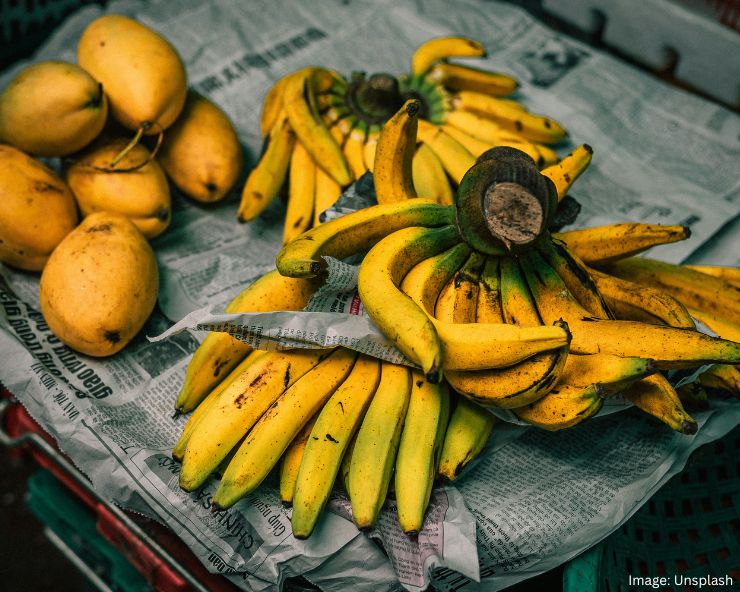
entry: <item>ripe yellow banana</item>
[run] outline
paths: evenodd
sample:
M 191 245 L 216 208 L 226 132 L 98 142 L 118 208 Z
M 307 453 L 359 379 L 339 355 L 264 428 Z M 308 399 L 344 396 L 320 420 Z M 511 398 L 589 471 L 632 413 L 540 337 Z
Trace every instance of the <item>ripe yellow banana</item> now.
M 364 145 L 366 140 L 367 130 L 367 125 L 363 122 L 359 122 L 349 133 L 343 146 L 343 152 L 352 172 L 354 179 L 359 179 L 367 170 L 364 160 Z
M 740 368 L 728 365 L 714 365 L 699 376 L 700 383 L 707 388 L 723 390 L 733 393 L 735 396 L 740 395 Z
M 442 226 L 452 224 L 455 218 L 454 208 L 439 205 L 431 200 L 416 199 L 398 203 L 374 206 L 335 219 L 311 230 L 284 247 L 277 255 L 276 266 L 281 274 L 291 277 L 315 277 L 322 273 L 326 265 L 323 256 L 330 256 L 343 259 L 355 253 L 366 250 L 376 244 L 380 239 L 397 230 L 411 226 Z
M 341 149 L 330 133 L 319 114 L 315 102 L 316 86 L 321 77 L 321 70 L 316 68 L 304 68 L 288 78 L 285 84 L 284 93 L 284 108 L 291 127 L 300 141 L 309 152 L 316 164 L 330 176 L 339 186 L 345 186 L 351 183 L 352 175 L 342 153 Z
M 418 120 L 418 139 L 431 148 L 442 164 L 445 170 L 456 184 L 459 184 L 465 174 L 475 163 L 475 158 L 465 147 L 439 127 L 424 120 Z
M 438 300 L 435 310 L 435 317 L 439 320 L 450 323 L 475 323 L 480 278 L 485 262 L 484 256 L 474 251 L 462 267 L 456 273 L 451 282 L 453 289 L 452 307 L 448 312 L 440 309 L 440 304 Z
M 375 154 L 373 173 L 376 197 L 379 204 L 391 203 L 417 197 L 413 184 L 412 171 L 412 162 L 416 145 L 417 125 L 420 103 L 417 99 L 409 99 L 384 125 L 380 134 Z
M 299 539 L 305 539 L 311 534 L 330 494 L 340 468 L 343 455 L 360 423 L 375 392 L 380 378 L 380 363 L 376 359 L 360 355 L 348 377 L 325 404 L 311 433 L 304 452 L 296 482 L 291 523 L 294 536 Z
M 374 172 L 374 163 L 380 131 L 380 125 L 374 124 L 369 127 L 366 140 L 363 149 L 363 156 L 365 165 L 369 171 Z
M 473 112 L 494 120 L 502 127 L 520 134 L 529 140 L 549 144 L 554 144 L 563 140 L 567 135 L 565 128 L 554 119 L 522 110 L 519 106 L 514 106 L 509 102 L 484 94 L 471 91 L 459 91 L 453 99 L 453 109 Z
M 559 202 L 563 199 L 568 192 L 575 181 L 586 169 L 591 162 L 593 151 L 589 145 L 584 144 L 577 147 L 560 161 L 542 170 L 542 174 L 551 179 L 555 185 Z
M 592 266 L 602 265 L 638 254 L 654 246 L 671 243 L 686 239 L 690 236 L 690 228 L 683 226 L 667 226 L 650 224 L 630 223 L 623 223 L 557 233 L 553 235 L 566 243 L 571 250 L 585 263 Z
M 441 37 L 429 40 L 418 47 L 413 53 L 411 65 L 411 72 L 415 75 L 421 75 L 425 73 L 438 62 L 450 57 L 486 57 L 486 52 L 484 46 L 475 40 L 463 37 Z
M 479 139 L 449 124 L 444 124 L 440 127 L 443 131 L 456 140 L 477 159 L 482 154 L 492 147 L 491 143 Z
M 408 534 L 415 534 L 421 530 L 425 513 L 429 502 L 443 440 L 449 417 L 449 393 L 445 384 L 435 384 L 425 381 L 423 375 L 413 371 L 410 399 L 397 454 L 395 469 L 395 490 L 398 518 L 402 530 Z
M 534 143 L 532 144 L 540 154 L 540 160 L 536 161 L 540 170 L 554 165 L 560 161 L 560 158 L 556 152 L 550 147 L 540 143 Z
M 491 323 L 498 324 L 506 322 L 504 318 L 504 313 L 501 299 L 502 295 L 500 272 L 500 265 L 501 259 L 497 257 L 489 257 L 486 261 L 481 275 L 479 288 L 475 322 L 480 323 Z M 534 317 L 532 322 L 518 322 L 512 321 L 511 324 L 534 326 L 535 325 L 541 324 L 539 318 L 536 313 L 536 309 L 532 309 L 534 313 Z
M 315 189 L 313 215 L 313 225 L 317 226 L 321 224 L 321 216 L 325 211 L 333 206 L 341 194 L 342 190 L 340 185 L 320 167 L 316 167 L 315 180 Z
M 593 317 L 574 298 L 558 275 L 537 252 L 529 252 L 520 259 L 528 283 L 543 321 L 547 323 L 562 319 L 567 323 L 572 333 L 571 352 L 585 354 L 606 353 L 628 357 L 652 358 L 660 369 L 692 367 L 706 363 L 740 363 L 740 344 L 710 337 L 693 330 L 628 321 L 603 320 Z
M 284 452 L 302 428 L 319 410 L 348 376 L 354 365 L 357 353 L 340 347 L 285 390 L 281 397 L 267 403 L 268 408 L 261 411 L 259 419 L 249 433 L 224 473 L 220 484 L 212 499 L 217 508 L 227 508 L 257 487 L 277 463 Z
M 720 279 L 681 266 L 641 257 L 615 262 L 604 268 L 607 272 L 623 279 L 647 285 L 665 291 L 686 306 L 716 315 L 736 324 L 740 324 L 740 288 Z
M 279 492 L 281 500 L 284 504 L 288 504 L 292 505 L 298 474 L 308 439 L 319 415 L 318 412 L 314 417 L 310 419 L 293 440 L 283 455 L 280 467 L 280 473 Z
M 684 267 L 721 279 L 739 288 L 740 288 L 740 268 L 736 267 L 713 266 L 701 265 L 685 265 Z
M 271 352 L 257 359 L 241 374 L 225 388 L 194 428 L 187 445 L 180 474 L 180 486 L 189 492 L 201 486 L 219 464 L 271 405 L 286 389 L 320 362 L 327 352 L 309 350 L 287 352 Z
M 394 343 L 400 351 L 420 366 L 428 380 L 435 383 L 440 381 L 442 376 L 442 347 L 432 322 L 424 311 L 398 288 L 403 278 L 414 265 L 449 248 L 459 241 L 457 229 L 451 225 L 439 228 L 410 227 L 399 230 L 387 236 L 375 245 L 366 255 L 360 267 L 358 278 L 358 291 L 366 311 L 388 339 Z
M 689 314 L 704 324 L 721 338 L 736 342 L 740 342 L 740 325 L 736 324 L 721 317 L 715 314 L 707 313 L 693 308 L 689 308 Z
M 310 227 L 313 219 L 313 214 L 316 184 L 316 178 L 317 168 L 310 155 L 300 142 L 296 142 L 294 146 L 290 164 L 289 185 L 289 193 L 283 233 L 283 244 L 287 244 Z
M 603 396 L 600 385 L 594 384 L 583 387 L 572 386 L 563 384 L 556 387 L 543 398 L 525 407 L 512 410 L 520 419 L 535 426 L 551 431 L 555 431 L 571 427 L 596 414 L 601 408 L 603 404 Z
M 652 360 L 633 357 L 623 357 L 614 355 L 597 353 L 588 355 L 570 354 L 558 382 L 558 386 L 567 385 L 578 387 L 587 387 L 594 384 L 599 384 L 603 395 L 610 395 L 620 392 L 636 381 L 655 373 L 656 369 Z
M 279 114 L 283 109 L 283 96 L 286 82 L 291 73 L 278 80 L 271 88 L 268 92 L 263 103 L 260 120 L 260 128 L 262 137 L 265 138 L 270 134 L 274 125 L 278 119 Z
M 340 470 L 340 474 L 345 491 L 351 500 L 351 496 L 349 484 L 349 477 L 352 459 L 359 429 L 351 440 L 343 456 Z
M 496 96 L 508 96 L 517 90 L 518 86 L 517 80 L 508 75 L 455 64 L 442 62 L 434 65 L 427 75 L 429 79 L 442 84 L 449 89 L 458 91 L 463 90 L 469 90 Z
M 695 434 L 698 428 L 697 424 L 689 414 L 685 411 L 676 391 L 662 374 L 658 373 L 637 382 L 624 392 L 623 396 L 641 410 L 666 424 L 674 430 L 688 435 Z
M 411 371 L 403 366 L 382 362 L 380 382 L 356 436 L 345 484 L 351 500 L 353 518 L 359 529 L 371 528 L 374 524 L 377 516 L 385 501 L 395 461 L 402 429 L 407 413 L 411 389 Z
M 211 332 L 204 340 L 194 354 L 187 368 L 184 382 L 175 405 L 178 410 L 185 413 L 190 411 L 251 351 L 251 347 L 227 333 Z M 286 278 L 274 270 L 259 278 L 235 297 L 225 309 L 226 313 L 245 312 L 263 312 L 283 310 L 299 310 L 304 308 L 318 286 L 316 281 L 297 278 Z
M 276 197 L 284 183 L 295 141 L 295 135 L 284 115 L 279 115 L 267 140 L 267 145 L 260 160 L 250 173 L 243 189 L 237 214 L 240 222 L 247 222 L 257 217 Z
M 690 314 L 683 305 L 674 298 L 662 291 L 614 277 L 590 268 L 589 273 L 595 282 L 598 290 L 617 319 L 638 321 L 693 329 L 695 326 Z
M 496 420 L 492 414 L 481 407 L 463 397 L 457 397 L 457 403 L 450 417 L 444 438 L 438 470 L 439 475 L 451 481 L 455 480 L 466 466 L 476 457 L 487 443 Z
M 443 205 L 454 205 L 454 194 L 441 162 L 432 150 L 427 145 L 422 143 L 417 148 L 412 161 L 412 171 L 413 183 L 416 194 L 421 197 L 433 199 Z

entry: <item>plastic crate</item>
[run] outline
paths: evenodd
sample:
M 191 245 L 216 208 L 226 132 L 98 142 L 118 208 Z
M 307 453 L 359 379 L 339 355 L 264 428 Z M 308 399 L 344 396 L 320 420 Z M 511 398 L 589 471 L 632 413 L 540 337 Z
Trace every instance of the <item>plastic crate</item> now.
M 740 449 L 740 427 L 735 429 L 722 439 L 703 447 L 694 453 L 686 469 L 672 479 L 625 524 L 607 539 L 569 563 L 564 571 L 563 592 L 626 592 L 637 589 L 653 589 L 645 586 L 630 585 L 629 577 L 669 578 L 669 585 L 658 586 L 660 591 L 698 591 L 698 586 L 674 585 L 674 575 L 689 578 L 730 576 L 736 583 L 740 578 L 740 466 L 737 460 Z M 729 586 L 721 589 L 734 589 Z

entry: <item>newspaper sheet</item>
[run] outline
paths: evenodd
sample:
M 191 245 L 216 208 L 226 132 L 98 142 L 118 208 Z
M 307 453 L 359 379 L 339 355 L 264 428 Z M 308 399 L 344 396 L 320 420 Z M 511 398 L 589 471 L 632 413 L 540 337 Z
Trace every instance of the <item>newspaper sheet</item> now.
M 0 287 L 0 379 L 56 439 L 104 497 L 170 525 L 211 571 L 224 574 L 244 590 L 276 589 L 286 577 L 299 573 L 326 590 L 420 590 L 433 579 L 438 590 L 496 590 L 563 562 L 611 533 L 683 464 L 692 449 L 725 433 L 740 421 L 737 410 L 720 405 L 696 417 L 702 426 L 696 437 L 676 436 L 645 418 L 622 412 L 557 435 L 502 425 L 478 463 L 456 487 L 436 487 L 423 536 L 416 542 L 398 534 L 390 501 L 370 537 L 360 534 L 348 519 L 347 500 L 338 491 L 312 538 L 299 542 L 290 535 L 289 512 L 278 501 L 274 479 L 228 511 L 214 513 L 210 508 L 214 482 L 189 495 L 177 487 L 178 466 L 168 454 L 187 418 L 172 418 L 172 406 L 190 356 L 205 333 L 185 331 L 158 342 L 147 341 L 197 309 L 219 310 L 246 285 L 272 266 L 280 243 L 284 204 L 278 200 L 260 219 L 246 226 L 235 223 L 239 187 L 222 203 L 208 208 L 188 201 L 175 192 L 172 227 L 153 242 L 162 276 L 159 306 L 140 335 L 120 354 L 101 361 L 70 351 L 51 334 L 38 310 L 38 277 L 2 267 Z M 734 169 L 740 155 L 740 118 L 725 109 L 666 86 L 601 53 L 543 27 L 524 12 L 506 3 L 464 0 L 453 5 L 443 2 L 256 2 L 183 0 L 173 12 L 171 2 L 109 2 L 107 11 L 133 15 L 169 38 L 184 57 L 191 84 L 218 104 L 232 117 L 251 163 L 259 153 L 258 110 L 269 86 L 286 73 L 312 62 L 340 70 L 407 72 L 412 50 L 427 38 L 448 34 L 466 34 L 484 41 L 490 56 L 476 65 L 515 74 L 522 82 L 518 98 L 532 110 L 550 115 L 566 123 L 574 143 L 586 142 L 595 147 L 594 163 L 576 186 L 575 195 L 583 207 L 577 226 L 632 220 L 690 225 L 693 239 L 654 250 L 662 259 L 736 263 L 737 233 L 729 232 L 740 213 L 740 183 Z M 70 16 L 32 59 L 74 59 L 81 30 L 102 11 L 89 6 Z M 327 217 L 355 209 L 366 194 L 359 183 Z M 0 74 L 1 88 L 25 63 Z M 718 247 L 709 239 L 721 228 Z M 319 309 L 302 314 L 331 314 Z

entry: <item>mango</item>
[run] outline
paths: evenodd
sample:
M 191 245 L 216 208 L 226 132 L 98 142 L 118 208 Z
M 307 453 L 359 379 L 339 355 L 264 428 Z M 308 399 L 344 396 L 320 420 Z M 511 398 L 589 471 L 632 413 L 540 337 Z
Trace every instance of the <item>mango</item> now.
M 121 350 L 141 329 L 155 306 L 159 282 L 156 260 L 150 245 L 132 222 L 122 215 L 105 212 L 99 212 L 90 215 L 59 244 L 50 257 L 42 273 L 39 287 L 41 311 L 53 334 L 71 348 L 88 355 L 99 357 L 111 355 Z
M 86 215 L 100 211 L 114 212 L 128 217 L 146 237 L 151 239 L 162 233 L 169 224 L 171 216 L 171 203 L 169 189 L 165 174 L 156 160 L 152 160 L 149 150 L 141 144 L 136 144 L 117 166 L 120 171 L 98 170 L 108 168 L 111 161 L 127 145 L 127 140 L 118 138 L 112 139 L 105 138 L 96 142 L 65 169 L 65 178 L 76 199 L 82 214 Z M 143 166 L 135 168 L 145 162 Z
M 0 139 L 28 153 L 43 156 L 64 156 L 78 151 L 95 139 L 105 124 L 107 113 L 107 102 L 101 85 L 88 73 L 76 65 L 57 61 L 48 61 L 35 64 L 21 71 L 6 88 L 0 96 Z
M 184 109 L 174 124 L 168 129 L 158 154 L 158 158 L 167 174 L 176 186 L 186 195 L 200 202 L 214 202 L 222 199 L 234 185 L 241 174 L 243 163 L 243 153 L 234 127 L 226 114 L 214 103 L 194 91 L 190 91 Z
M 67 234 L 73 230 L 78 222 L 77 208 L 71 191 L 56 173 L 40 161 L 11 146 L 0 144 L 0 260 L 14 267 L 31 271 L 41 271 L 51 253 Z
M 77 56 L 79 65 L 102 83 L 108 97 L 112 116 L 124 126 L 133 130 L 142 130 L 146 134 L 157 134 L 171 125 L 179 115 L 186 100 L 187 86 L 185 67 L 175 48 L 159 34 L 142 24 L 128 17 L 120 15 L 104 15 L 89 24 L 82 34 L 78 47 Z

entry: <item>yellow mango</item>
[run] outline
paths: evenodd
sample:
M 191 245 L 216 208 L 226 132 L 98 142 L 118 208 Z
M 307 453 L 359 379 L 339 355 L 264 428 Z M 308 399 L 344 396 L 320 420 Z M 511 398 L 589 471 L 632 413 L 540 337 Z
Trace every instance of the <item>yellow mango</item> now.
M 157 156 L 165 171 L 179 189 L 186 195 L 200 202 L 214 202 L 223 198 L 240 176 L 243 164 L 243 153 L 234 127 L 226 114 L 210 100 L 190 90 L 185 107 L 176 121 L 168 130 Z
M 99 357 L 111 355 L 122 349 L 140 331 L 153 309 L 156 302 L 159 281 L 156 260 L 150 245 L 138 230 L 125 216 L 100 211 L 89 216 L 60 243 L 49 259 L 42 273 L 39 287 L 41 311 L 50 329 L 63 343 L 84 354 Z
M 185 102 L 187 91 L 185 66 L 175 48 L 163 37 L 148 27 L 128 17 L 120 15 L 104 15 L 93 21 L 83 32 L 78 47 L 77 56 L 79 65 L 101 83 L 109 100 L 110 111 L 114 118 L 127 128 L 134 130 L 142 129 L 145 134 L 156 134 L 170 126 L 178 116 Z
M 78 221 L 77 211 L 72 193 L 56 173 L 40 161 L 11 146 L 0 144 L 0 261 L 24 270 L 40 271 L 51 253 L 67 234 L 74 229 Z
M 65 156 L 81 149 L 95 139 L 105 124 L 107 113 L 107 102 L 101 85 L 88 73 L 74 64 L 56 61 L 48 61 L 35 64 L 21 71 L 0 95 L 0 139 L 28 153 L 43 156 Z
M 65 170 L 66 180 L 75 197 L 83 216 L 100 211 L 119 213 L 129 218 L 147 238 L 153 238 L 165 230 L 170 223 L 171 207 L 169 188 L 164 172 L 156 160 L 149 160 L 151 155 L 147 148 L 141 144 L 136 144 L 117 166 L 120 171 L 104 171 L 114 157 L 119 154 L 127 143 L 125 139 L 106 139 L 96 142 Z M 143 162 L 147 163 L 136 169 Z M 136 170 L 125 171 L 132 168 Z

